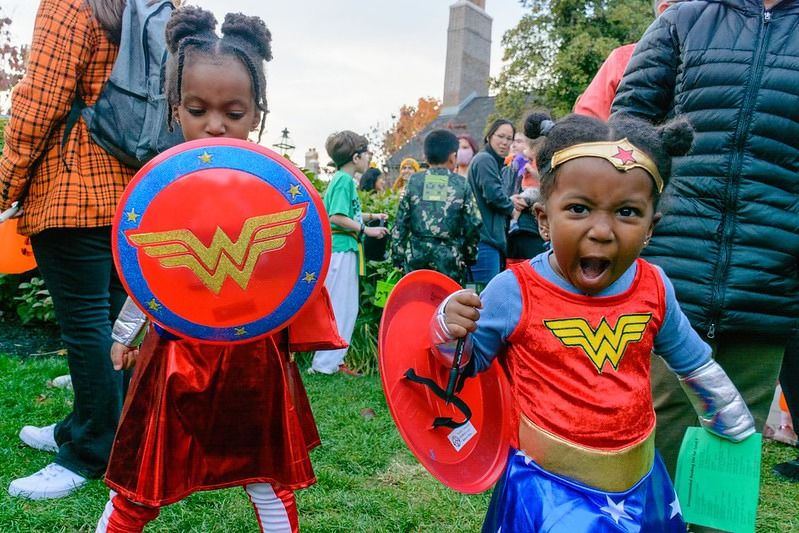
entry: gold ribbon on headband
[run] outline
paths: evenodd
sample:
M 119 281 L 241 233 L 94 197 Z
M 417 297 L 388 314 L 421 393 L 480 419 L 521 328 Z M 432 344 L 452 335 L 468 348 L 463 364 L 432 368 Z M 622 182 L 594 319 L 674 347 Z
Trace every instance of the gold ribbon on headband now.
M 646 171 L 652 178 L 659 194 L 663 191 L 664 183 L 653 160 L 645 153 L 629 142 L 626 137 L 618 141 L 609 141 L 580 143 L 555 152 L 551 161 L 551 171 L 554 171 L 557 167 L 570 160 L 582 157 L 595 157 L 602 158 L 610 162 L 617 169 L 621 171 L 628 171 L 634 168 L 640 168 Z

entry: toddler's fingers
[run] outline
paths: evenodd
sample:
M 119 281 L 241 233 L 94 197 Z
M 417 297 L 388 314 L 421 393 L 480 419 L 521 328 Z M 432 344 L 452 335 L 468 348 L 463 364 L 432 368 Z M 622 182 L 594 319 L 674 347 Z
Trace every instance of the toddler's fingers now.
M 470 289 L 466 289 L 458 292 L 454 295 L 448 304 L 447 308 L 455 302 L 464 306 L 480 309 L 482 308 L 482 303 L 477 293 Z
M 465 325 L 461 325 L 457 323 L 451 322 L 447 322 L 447 328 L 453 337 L 457 339 L 460 338 L 465 337 L 470 331 L 474 331 L 477 325 L 473 322 L 470 323 L 472 327 L 468 327 L 468 323 L 464 322 Z

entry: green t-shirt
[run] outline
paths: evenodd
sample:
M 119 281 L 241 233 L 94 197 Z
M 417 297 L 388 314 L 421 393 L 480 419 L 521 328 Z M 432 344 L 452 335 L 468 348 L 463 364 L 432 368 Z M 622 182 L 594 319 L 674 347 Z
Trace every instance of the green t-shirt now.
M 346 216 L 360 223 L 362 222 L 361 205 L 356 190 L 353 177 L 347 173 L 339 170 L 333 176 L 324 194 L 324 205 L 329 217 L 336 214 Z M 354 233 L 331 223 L 332 233 L 332 252 L 339 252 L 358 251 L 358 242 Z M 347 233 L 338 233 L 341 231 L 347 231 Z

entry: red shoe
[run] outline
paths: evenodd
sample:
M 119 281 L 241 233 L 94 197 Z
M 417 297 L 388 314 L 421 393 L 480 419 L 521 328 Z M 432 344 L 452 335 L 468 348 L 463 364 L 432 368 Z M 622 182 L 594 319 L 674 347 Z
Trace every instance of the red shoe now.
M 362 377 L 363 373 L 360 372 L 351 368 L 347 365 L 345 364 L 341 364 L 338 368 L 339 372 L 340 372 L 347 375 L 355 377 Z

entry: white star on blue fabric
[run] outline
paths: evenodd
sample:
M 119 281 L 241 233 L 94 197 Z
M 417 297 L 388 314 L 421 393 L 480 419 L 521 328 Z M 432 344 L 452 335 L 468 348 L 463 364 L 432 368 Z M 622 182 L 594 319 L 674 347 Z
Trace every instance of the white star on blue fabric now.
M 670 504 L 671 510 L 670 519 L 672 519 L 677 515 L 683 516 L 682 515 L 681 509 L 677 495 L 676 496 L 676 492 L 674 496 L 674 501 Z
M 528 456 L 525 452 L 524 452 L 520 450 L 514 455 L 523 457 L 525 464 L 529 466 L 532 461 L 532 458 Z
M 623 500 L 618 503 L 614 502 L 608 495 L 606 495 L 607 503 L 608 505 L 600 508 L 600 510 L 609 514 L 618 525 L 620 518 L 625 518 L 632 521 L 632 517 L 626 513 L 624 509 L 625 501 Z

